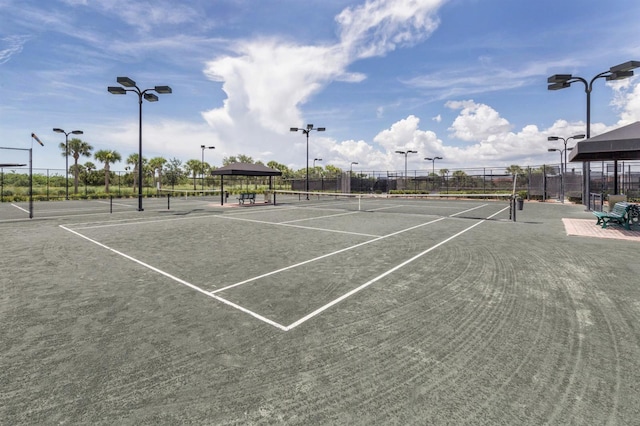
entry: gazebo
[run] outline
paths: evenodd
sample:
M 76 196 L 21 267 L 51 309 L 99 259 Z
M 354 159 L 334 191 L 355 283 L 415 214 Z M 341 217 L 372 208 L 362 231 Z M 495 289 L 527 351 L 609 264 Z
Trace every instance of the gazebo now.
M 281 176 L 282 172 L 276 169 L 270 168 L 261 164 L 245 163 L 234 163 L 223 167 L 216 169 L 211 172 L 211 176 L 221 176 L 221 205 L 224 205 L 224 176 L 269 176 L 269 188 L 272 189 L 272 176 Z
M 577 143 L 571 152 L 568 161 L 614 161 L 614 194 L 618 194 L 618 166 L 617 162 L 620 160 L 640 160 L 640 120 L 633 123 L 588 139 Z

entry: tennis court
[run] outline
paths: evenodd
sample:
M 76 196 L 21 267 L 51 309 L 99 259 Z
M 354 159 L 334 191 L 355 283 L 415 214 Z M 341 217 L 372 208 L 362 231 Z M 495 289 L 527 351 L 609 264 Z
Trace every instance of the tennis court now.
M 188 198 L 172 200 L 145 200 L 144 212 L 136 212 L 137 200 L 125 200 L 113 214 L 90 202 L 45 203 L 32 221 L 7 217 L 13 206 L 0 204 L 1 259 L 3 368 L 0 416 L 11 423 L 298 424 L 631 424 L 639 417 L 640 309 L 638 242 L 567 236 L 562 218 L 588 219 L 591 215 L 580 206 L 528 202 L 515 223 L 510 217 L 510 203 L 503 199 L 324 199 L 277 194 L 277 204 L 220 206 L 219 200 Z

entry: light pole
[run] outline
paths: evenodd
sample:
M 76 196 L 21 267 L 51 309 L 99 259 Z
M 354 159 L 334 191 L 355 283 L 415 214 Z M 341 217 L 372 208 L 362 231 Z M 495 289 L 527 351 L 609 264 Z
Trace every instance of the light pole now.
M 430 161 L 432 161 L 432 177 L 434 181 L 434 188 L 433 188 L 435 191 L 435 161 L 438 160 L 442 160 L 443 158 L 444 157 L 436 156 L 434 157 L 426 157 L 423 159 Z
M 313 161 L 313 168 L 315 168 L 315 162 L 318 161 L 322 161 L 322 158 L 314 158 Z
M 564 167 L 561 171 L 562 173 L 566 173 L 567 157 L 566 153 L 567 149 L 567 144 L 569 140 L 574 139 L 584 139 L 586 135 L 582 134 L 578 134 L 578 135 L 571 136 L 566 138 L 555 136 L 550 136 L 546 139 L 549 141 L 553 141 L 562 140 L 564 145 L 564 149 L 561 151 L 564 151 Z M 562 166 L 562 162 L 561 160 L 561 164 Z
M 606 78 L 607 81 L 619 80 L 633 76 L 633 69 L 640 67 L 640 61 L 629 61 L 612 67 L 608 70 L 600 73 L 595 76 L 588 82 L 584 78 L 570 74 L 554 74 L 548 78 L 548 90 L 558 90 L 570 87 L 571 83 L 580 82 L 584 84 L 586 96 L 586 139 L 590 138 L 591 93 L 594 81 L 600 78 Z M 583 204 L 590 210 L 590 162 L 583 162 L 583 192 L 582 196 Z M 617 182 L 615 183 L 614 191 L 617 192 Z M 617 161 L 614 161 L 617 170 Z
M 87 167 L 85 177 L 85 197 L 87 197 L 87 183 L 88 177 L 92 170 L 92 168 L 91 167 Z
M 405 183 L 404 185 L 406 190 L 407 184 L 407 158 L 408 154 L 413 153 L 417 153 L 417 151 L 411 150 L 401 151 L 403 150 L 397 150 L 394 152 L 401 154 L 403 154 L 405 157 L 405 161 L 404 176 Z
M 201 145 L 202 155 L 202 160 L 201 164 L 202 170 L 202 183 L 201 187 L 203 191 L 204 189 L 204 153 L 205 149 L 215 149 L 215 147 L 214 146 L 210 146 L 208 147 L 204 145 Z
M 66 200 L 69 200 L 69 183 L 68 178 L 69 180 L 68 171 L 69 167 L 68 166 L 68 157 L 69 153 L 68 144 L 68 134 L 74 134 L 78 135 L 83 134 L 83 130 L 74 130 L 70 132 L 66 132 L 60 128 L 53 128 L 53 131 L 57 133 L 61 133 L 65 134 L 65 155 L 66 161 L 65 165 L 66 171 L 65 169 L 66 179 Z
M 138 211 L 143 211 L 142 201 L 143 193 L 142 189 L 143 175 L 142 164 L 143 166 L 142 155 L 142 98 L 150 102 L 157 102 L 158 98 L 156 94 L 149 92 L 154 91 L 160 94 L 168 94 L 172 93 L 172 89 L 168 86 L 156 86 L 153 88 L 142 90 L 137 86 L 135 81 L 127 77 L 117 77 L 117 83 L 129 89 L 117 86 L 109 86 L 108 91 L 113 94 L 120 95 L 124 95 L 128 92 L 134 92 L 138 95 L 139 101 L 139 141 L 138 164 Z
M 566 155 L 567 148 L 565 147 L 564 149 L 554 148 L 550 148 L 549 147 L 548 152 L 554 152 L 556 151 L 560 153 L 560 164 L 561 194 L 561 202 L 564 203 L 565 194 L 564 191 L 564 175 L 563 156 L 563 152 Z M 569 148 L 570 151 L 573 148 Z
M 356 162 L 351 162 L 350 165 L 350 178 L 351 178 L 353 167 L 351 166 L 355 165 L 357 165 L 360 163 Z
M 306 128 L 291 127 L 290 130 L 292 132 L 296 132 L 300 130 L 302 133 L 306 135 L 306 190 L 307 194 L 306 195 L 306 199 L 309 200 L 309 166 L 309 135 L 310 131 L 315 130 L 319 132 L 323 132 L 327 128 L 323 127 L 314 128 L 313 124 L 307 124 Z

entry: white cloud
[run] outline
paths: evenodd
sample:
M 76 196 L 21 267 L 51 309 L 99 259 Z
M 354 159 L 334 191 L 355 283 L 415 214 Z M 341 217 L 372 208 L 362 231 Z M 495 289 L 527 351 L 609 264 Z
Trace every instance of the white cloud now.
M 0 39 L 0 64 L 3 64 L 9 61 L 14 55 L 18 54 L 22 51 L 23 47 L 26 43 L 32 37 L 23 35 L 15 35 L 13 36 L 8 36 Z
M 357 58 L 364 58 L 383 55 L 399 46 L 406 46 L 414 44 L 425 39 L 438 28 L 439 21 L 435 14 L 444 1 L 440 0 L 398 0 L 394 1 L 376 0 L 368 0 L 362 5 L 346 8 L 336 17 L 336 21 L 339 25 L 339 32 L 342 45 L 353 56 Z
M 344 9 L 336 18 L 340 39 L 336 44 L 311 46 L 300 45 L 274 37 L 252 39 L 234 43 L 227 47 L 233 54 L 221 56 L 206 63 L 204 73 L 210 80 L 221 83 L 227 97 L 222 106 L 203 112 L 202 116 L 222 141 L 232 141 L 240 149 L 255 147 L 256 139 L 269 150 L 257 148 L 261 152 L 276 152 L 285 163 L 297 162 L 305 147 L 300 142 L 292 144 L 291 136 L 287 135 L 289 126 L 305 125 L 305 120 L 300 109 L 310 98 L 332 82 L 358 83 L 367 78 L 364 74 L 346 70 L 354 60 L 375 55 L 383 55 L 399 46 L 411 45 L 425 39 L 437 28 L 438 22 L 434 15 L 444 1 L 440 0 L 399 0 L 389 1 L 373 0 L 356 7 Z M 343 142 L 325 150 L 324 158 L 333 153 L 335 164 L 349 164 L 353 157 L 365 158 L 364 141 L 355 144 L 351 142 Z M 376 154 L 374 148 L 368 148 L 367 158 Z M 318 146 L 319 138 L 314 137 L 314 146 Z M 383 114 L 384 109 L 378 108 L 377 115 Z
M 448 108 L 456 110 L 461 110 L 460 114 L 454 121 L 452 125 L 449 129 L 454 137 L 466 141 L 479 140 L 506 134 L 510 130 L 510 126 L 507 120 L 499 116 L 498 112 L 486 105 L 478 104 L 470 100 L 468 101 L 450 101 L 445 104 Z
M 614 91 L 614 97 L 611 104 L 620 111 L 620 118 L 619 125 L 626 125 L 640 120 L 640 83 L 634 85 L 633 83 L 635 79 L 627 79 L 610 84 Z

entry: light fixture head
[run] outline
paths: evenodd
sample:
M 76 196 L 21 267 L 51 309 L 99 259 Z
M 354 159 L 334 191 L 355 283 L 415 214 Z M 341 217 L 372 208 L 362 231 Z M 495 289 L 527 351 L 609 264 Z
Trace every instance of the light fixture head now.
M 309 130 L 313 129 L 313 124 L 307 124 L 307 130 Z
M 158 93 L 163 94 L 171 94 L 172 92 L 172 91 L 171 87 L 167 86 L 155 86 L 154 90 Z
M 628 70 L 630 71 L 619 71 L 612 73 L 608 76 L 606 78 L 607 81 L 614 81 L 623 79 L 631 77 L 634 75 L 634 71 Z
M 569 147 L 568 146 L 567 151 L 569 151 L 573 150 L 574 147 Z
M 53 128 L 53 131 L 59 133 L 65 133 L 63 129 L 59 128 Z
M 295 127 L 291 127 L 290 130 L 292 132 L 296 132 L 300 129 L 296 127 Z
M 559 149 L 555 148 L 549 148 L 548 150 L 549 152 L 560 151 Z
M 83 131 L 81 130 L 74 130 L 70 133 L 78 135 L 83 134 Z
M 575 135 L 570 138 L 574 139 L 581 139 L 585 138 L 585 134 L 577 134 L 579 135 Z
M 405 151 L 396 150 L 395 153 L 404 154 L 405 154 Z
M 151 93 L 145 93 L 144 95 L 144 99 L 150 102 L 156 102 L 160 99 L 155 94 Z
M 440 160 L 444 158 L 442 157 L 437 156 L 433 158 L 436 160 Z
M 550 136 L 546 139 L 549 141 L 556 141 L 560 139 L 558 136 Z
M 417 153 L 417 151 L 412 150 L 408 150 L 407 153 Z
M 316 129 L 318 130 L 316 131 L 322 132 L 326 130 L 326 128 L 324 127 L 320 127 Z
M 118 83 L 125 87 L 134 87 L 136 86 L 136 82 L 133 80 L 127 77 L 117 77 L 117 83 Z
M 124 88 L 117 86 L 110 86 L 109 85 L 108 90 L 111 94 L 122 95 L 126 94 L 126 90 Z
M 638 68 L 640 67 L 640 61 L 629 61 L 622 64 L 617 65 L 610 68 L 610 72 L 615 73 L 617 73 L 621 71 L 629 71 L 633 69 Z
M 548 86 L 548 90 L 553 90 L 551 91 L 559 90 L 570 87 L 571 83 L 565 82 L 557 82 L 559 83 L 551 84 Z
M 572 74 L 556 74 L 549 77 L 548 78 L 547 82 L 551 84 L 552 83 L 559 83 L 566 82 L 572 78 Z

